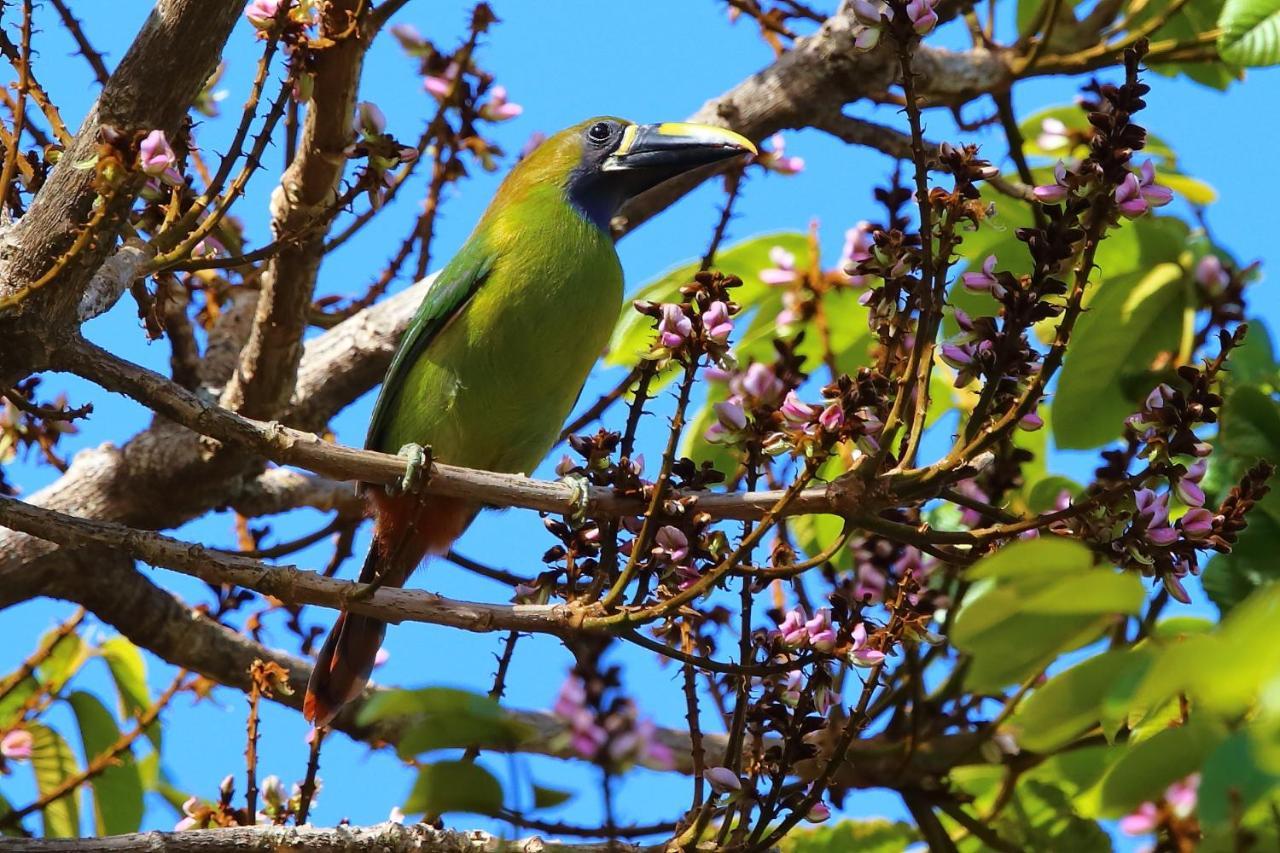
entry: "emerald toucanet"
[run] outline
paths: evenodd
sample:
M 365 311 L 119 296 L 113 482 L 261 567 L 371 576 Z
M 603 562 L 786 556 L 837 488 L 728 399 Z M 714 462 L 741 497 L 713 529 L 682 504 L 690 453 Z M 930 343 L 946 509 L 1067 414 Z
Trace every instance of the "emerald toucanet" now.
M 746 138 L 725 129 L 681 123 L 642 125 L 603 116 L 573 126 L 544 141 L 510 172 L 466 243 L 431 284 L 394 357 L 375 406 L 365 447 L 389 453 L 429 445 L 432 458 L 455 465 L 501 472 L 530 472 L 550 450 L 611 330 L 621 306 L 623 277 L 608 225 L 627 200 L 683 173 L 756 151 Z M 373 541 L 358 579 L 400 587 L 426 555 L 445 553 L 481 507 L 465 500 L 366 488 L 374 519 Z M 304 715 L 318 725 L 326 725 L 367 683 L 386 625 L 372 616 L 342 612 L 320 652 L 305 698 Z

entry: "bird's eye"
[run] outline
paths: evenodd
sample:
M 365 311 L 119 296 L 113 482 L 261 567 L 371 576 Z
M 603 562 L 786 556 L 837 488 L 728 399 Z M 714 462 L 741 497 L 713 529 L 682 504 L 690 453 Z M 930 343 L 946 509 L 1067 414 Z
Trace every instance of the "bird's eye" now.
M 608 141 L 612 134 L 612 129 L 607 122 L 597 122 L 588 129 L 588 138 L 593 142 L 599 144 Z

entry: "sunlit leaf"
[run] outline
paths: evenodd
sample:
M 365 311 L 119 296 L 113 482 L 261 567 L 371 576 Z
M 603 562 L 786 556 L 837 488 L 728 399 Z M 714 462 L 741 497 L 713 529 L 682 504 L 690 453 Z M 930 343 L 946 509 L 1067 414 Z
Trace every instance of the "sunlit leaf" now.
M 103 642 L 99 648 L 99 653 L 107 665 L 117 689 L 122 719 L 133 719 L 147 710 L 151 704 L 151 695 L 147 683 L 147 670 L 145 660 L 139 648 L 123 636 L 115 636 Z M 158 721 L 147 728 L 145 734 L 158 751 L 161 747 L 161 727 Z
M 481 745 L 499 748 L 511 748 L 533 735 L 531 728 L 503 710 L 498 703 L 485 695 L 451 688 L 435 687 L 418 690 L 398 690 L 377 693 L 362 707 L 357 721 L 364 726 L 393 719 L 400 720 L 403 727 L 396 749 L 403 758 L 437 749 Z
M 1121 435 L 1124 419 L 1136 410 L 1141 401 L 1156 383 L 1148 373 L 1156 354 L 1178 348 L 1188 296 L 1182 269 L 1172 262 L 1158 265 L 1135 283 L 1115 278 L 1104 283 L 1086 314 L 1079 319 L 1060 377 L 1052 415 L 1053 438 L 1060 448 L 1084 449 L 1098 446 Z
M 1220 725 L 1194 716 L 1185 725 L 1165 730 L 1129 749 L 1111 769 L 1102 782 L 1101 795 L 1104 812 L 1116 816 L 1130 812 L 1143 802 L 1157 799 L 1170 784 L 1198 770 L 1208 756 L 1225 739 L 1226 733 Z
M 43 796 L 57 788 L 67 779 L 74 776 L 79 770 L 75 755 L 64 739 L 55 731 L 41 724 L 34 724 L 27 727 L 33 737 L 32 763 L 36 779 L 38 792 Z M 42 812 L 45 837 L 57 838 L 79 837 L 78 790 L 50 803 Z
M 1047 753 L 1062 747 L 1102 720 L 1105 713 L 1104 700 L 1117 683 L 1136 678 L 1151 664 L 1153 656 L 1149 650 L 1106 651 L 1055 676 L 1031 694 L 1017 714 L 1013 724 L 1020 729 L 1019 742 L 1026 749 Z
M 1266 66 L 1280 63 L 1280 0 L 1225 0 L 1218 24 L 1221 30 L 1218 40 L 1219 51 L 1225 61 L 1243 66 Z
M 144 810 L 142 780 L 131 749 L 118 754 L 117 760 L 89 782 L 93 790 L 95 830 L 99 835 L 115 835 L 136 832 L 140 826 Z M 67 697 L 79 726 L 86 761 L 90 761 L 107 752 L 121 734 L 114 718 L 96 697 L 83 691 L 75 691 Z
M 501 811 L 503 803 L 503 791 L 500 783 L 489 771 L 476 764 L 458 761 L 442 761 L 422 767 L 404 808 L 407 813 L 438 815 L 453 812 L 465 812 L 488 815 L 494 815 Z

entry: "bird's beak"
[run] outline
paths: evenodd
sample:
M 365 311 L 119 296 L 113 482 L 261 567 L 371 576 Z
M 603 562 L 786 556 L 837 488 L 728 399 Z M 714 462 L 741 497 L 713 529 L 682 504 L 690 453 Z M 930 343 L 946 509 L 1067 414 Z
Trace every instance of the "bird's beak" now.
M 728 129 L 706 125 L 683 123 L 663 123 L 628 126 L 618 147 L 601 165 L 604 172 L 628 171 L 645 173 L 657 179 L 654 183 L 697 168 L 726 161 L 732 158 L 757 153 L 757 147 L 745 137 Z

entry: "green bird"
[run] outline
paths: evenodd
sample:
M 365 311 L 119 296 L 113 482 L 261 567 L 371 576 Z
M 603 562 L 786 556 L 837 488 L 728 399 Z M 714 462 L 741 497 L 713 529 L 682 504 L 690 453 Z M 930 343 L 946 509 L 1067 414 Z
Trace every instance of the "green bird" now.
M 412 455 L 428 445 L 433 459 L 459 466 L 502 472 L 531 472 L 551 449 L 620 313 L 624 277 L 610 232 L 610 221 L 628 200 L 683 173 L 713 166 L 757 150 L 745 137 L 720 128 L 682 123 L 639 125 L 609 116 L 578 123 L 544 141 L 511 170 L 465 244 L 430 286 L 390 365 L 374 410 L 366 448 Z M 462 500 L 365 487 L 374 519 L 373 541 L 358 579 L 400 587 L 428 554 L 444 554 L 478 512 L 480 505 Z M 305 698 L 304 715 L 319 727 L 325 725 L 365 687 L 384 636 L 385 622 L 346 611 L 339 616 L 318 657 Z

